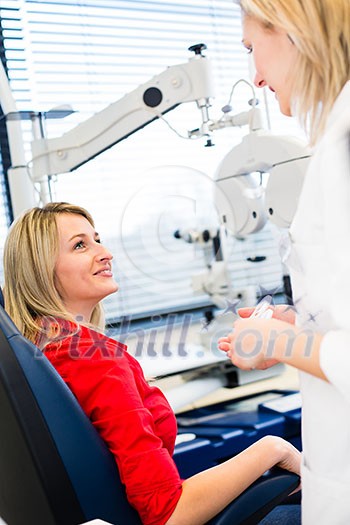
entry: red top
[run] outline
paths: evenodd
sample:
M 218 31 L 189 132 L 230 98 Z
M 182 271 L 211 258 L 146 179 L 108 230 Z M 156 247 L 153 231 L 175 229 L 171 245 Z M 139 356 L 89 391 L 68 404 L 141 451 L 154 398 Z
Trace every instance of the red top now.
M 177 429 L 175 416 L 162 392 L 156 387 L 150 387 L 146 381 L 139 363 L 126 350 L 126 346 L 89 328 L 82 326 L 77 329 L 74 324 L 60 321 L 60 341 L 52 342 L 45 347 L 45 354 L 69 387 L 116 459 L 121 479 L 125 485 L 128 501 L 136 508 L 144 525 L 162 525 L 169 519 L 181 494 L 181 479 L 172 457 Z M 75 335 L 66 335 L 78 330 Z

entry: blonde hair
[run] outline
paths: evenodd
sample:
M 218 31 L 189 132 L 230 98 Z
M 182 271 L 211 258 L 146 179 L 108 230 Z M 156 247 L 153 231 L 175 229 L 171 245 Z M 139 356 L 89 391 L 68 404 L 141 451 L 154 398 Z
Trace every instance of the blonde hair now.
M 268 28 L 277 28 L 286 31 L 299 52 L 293 75 L 292 93 L 293 93 L 292 107 L 304 128 L 308 131 L 311 144 L 315 143 L 321 136 L 330 112 L 335 101 L 345 84 L 350 78 L 350 0 L 240 0 L 239 2 L 244 14 L 252 17 Z
M 6 310 L 20 331 L 26 337 L 34 342 L 45 338 L 48 328 L 47 323 L 42 323 L 42 319 L 59 318 L 78 323 L 66 309 L 55 285 L 55 267 L 58 255 L 58 232 L 56 218 L 59 214 L 76 214 L 84 216 L 94 228 L 94 223 L 90 214 L 83 208 L 63 202 L 49 203 L 42 208 L 36 207 L 26 212 L 12 224 L 4 246 L 4 297 Z M 101 306 L 99 303 L 94 309 L 91 320 L 91 324 L 98 328 L 102 328 L 104 319 Z

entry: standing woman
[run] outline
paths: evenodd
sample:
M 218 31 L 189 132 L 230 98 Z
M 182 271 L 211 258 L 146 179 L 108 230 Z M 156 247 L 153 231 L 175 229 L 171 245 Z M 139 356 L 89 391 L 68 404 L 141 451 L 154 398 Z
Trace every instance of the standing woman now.
M 130 503 L 138 512 L 144 525 L 200 525 L 207 522 L 224 508 L 264 472 L 275 464 L 295 472 L 299 472 L 300 454 L 292 445 L 278 437 L 266 436 L 234 458 L 182 481 L 172 458 L 176 434 L 176 418 L 159 388 L 148 386 L 138 362 L 126 350 L 126 346 L 102 334 L 103 322 L 100 301 L 119 289 L 112 272 L 112 255 L 101 243 L 90 214 L 82 208 L 65 203 L 51 203 L 42 208 L 35 208 L 26 212 L 12 225 L 4 248 L 5 300 L 6 309 L 21 332 L 40 347 L 73 392 L 86 413 L 114 456 Z
M 242 318 L 235 323 L 233 333 L 219 343 L 220 348 L 227 352 L 233 363 L 242 368 L 267 368 L 277 362 L 287 363 L 299 369 L 303 404 L 302 519 L 306 525 L 350 524 L 350 228 L 350 0 L 241 0 L 243 23 L 243 44 L 252 55 L 256 66 L 255 86 L 267 86 L 274 92 L 282 113 L 298 117 L 308 132 L 314 150 L 290 232 L 290 246 L 286 257 L 292 280 L 295 314 L 285 307 L 275 307 L 273 319 L 249 319 L 251 308 L 240 311 Z

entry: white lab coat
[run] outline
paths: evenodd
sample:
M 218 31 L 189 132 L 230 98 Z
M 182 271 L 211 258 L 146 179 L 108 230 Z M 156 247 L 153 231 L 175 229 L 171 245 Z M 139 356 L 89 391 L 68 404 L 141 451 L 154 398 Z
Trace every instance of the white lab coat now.
M 321 345 L 320 356 L 321 367 L 330 383 L 301 372 L 301 388 L 303 404 L 302 436 L 303 440 L 302 489 L 302 521 L 304 525 L 350 525 L 350 519 L 350 81 L 344 87 L 333 108 L 323 137 L 317 147 L 311 160 L 300 198 L 297 211 L 290 229 L 291 246 L 287 262 L 291 276 L 298 325 L 325 334 Z

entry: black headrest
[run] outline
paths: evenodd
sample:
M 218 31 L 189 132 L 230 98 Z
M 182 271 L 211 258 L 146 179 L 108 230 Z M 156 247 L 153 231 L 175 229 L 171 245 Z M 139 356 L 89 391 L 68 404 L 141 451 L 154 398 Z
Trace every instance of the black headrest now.
M 3 293 L 1 287 L 0 288 L 0 304 L 3 308 L 4 306 L 4 298 Z

